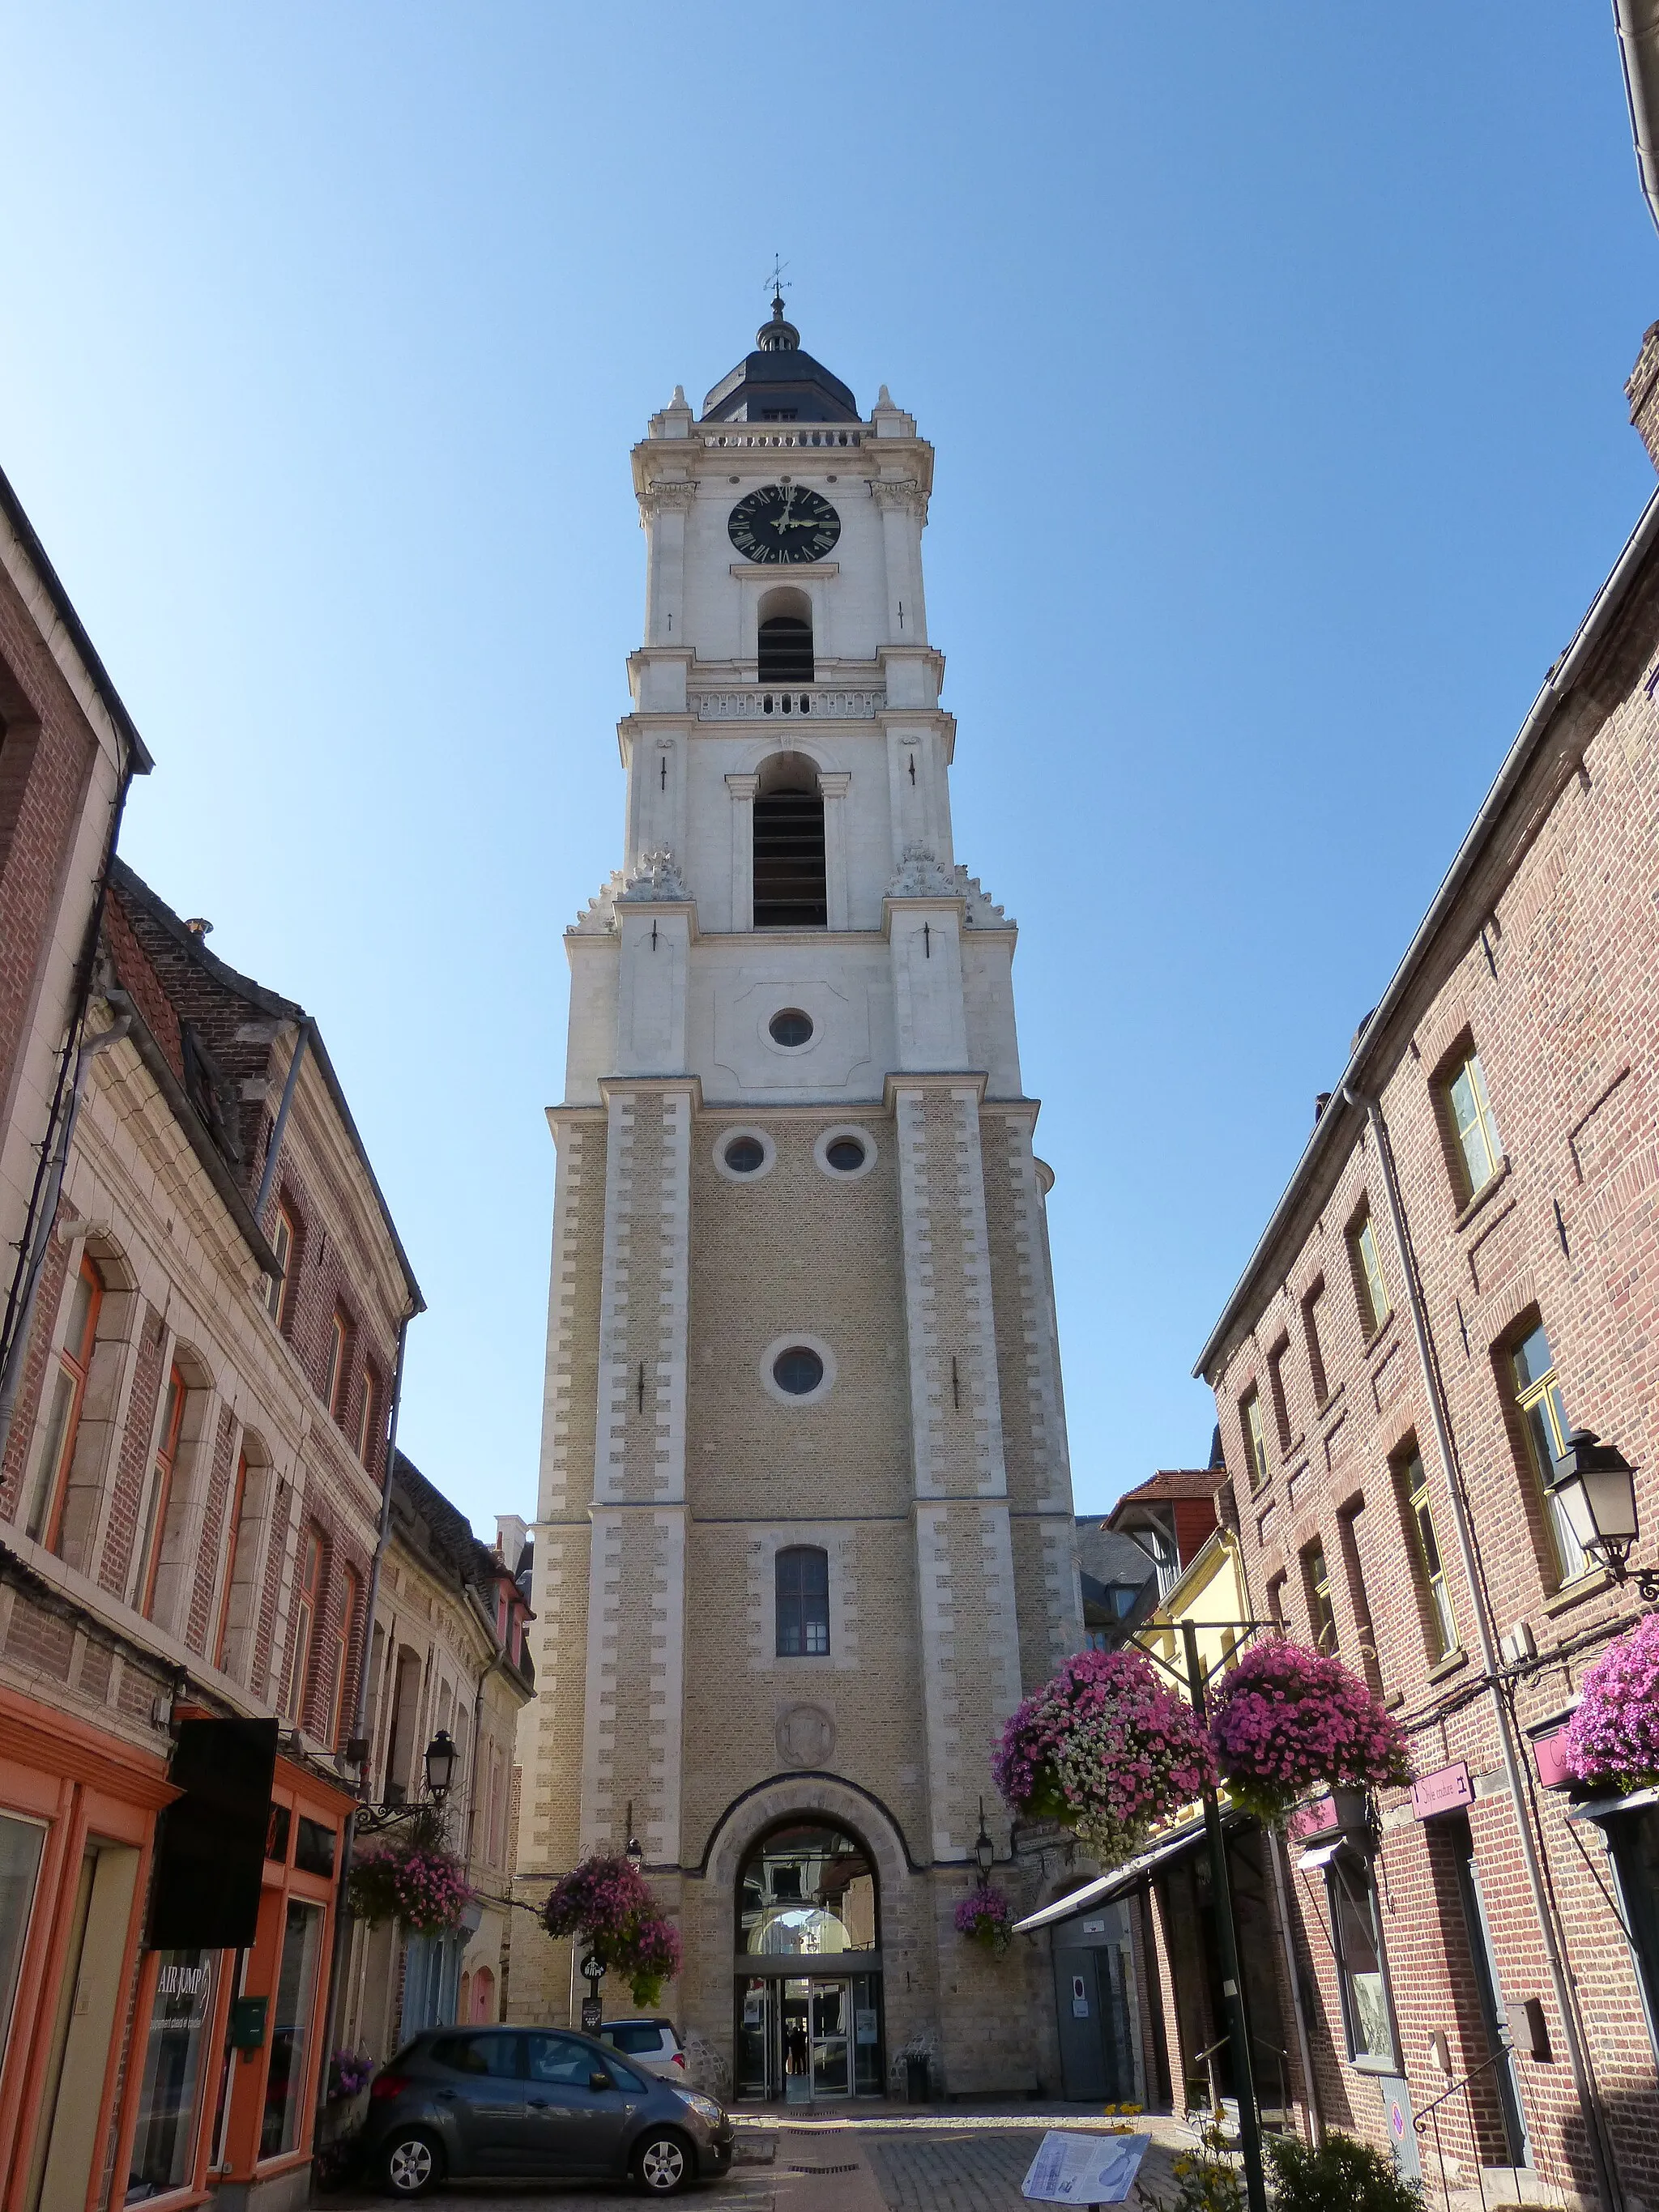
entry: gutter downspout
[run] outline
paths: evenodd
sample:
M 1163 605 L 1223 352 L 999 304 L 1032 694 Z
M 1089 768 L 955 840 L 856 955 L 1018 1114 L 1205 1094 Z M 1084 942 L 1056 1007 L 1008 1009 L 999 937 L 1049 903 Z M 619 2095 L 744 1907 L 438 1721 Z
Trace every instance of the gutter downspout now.
M 408 1327 L 414 1316 L 411 1310 L 400 1320 L 390 1414 L 380 1514 L 364 1613 L 361 1662 L 353 1710 L 351 1737 L 362 1738 L 366 1712 L 374 1624 L 384 1557 L 389 1541 L 392 1488 Z M 327 2100 L 327 2077 L 342 1994 L 348 1921 L 346 1895 L 355 1839 L 356 1813 L 348 1815 L 341 1832 L 327 2002 L 325 2010 L 325 2030 L 313 2131 L 313 2159 L 319 2142 L 322 2117 Z M 360 1774 L 359 1791 L 367 1790 L 368 1769 Z M 300 1047 L 297 1043 L 289 1083 L 298 1063 Z M 274 1132 L 270 1159 L 276 1158 L 276 1138 Z
M 1528 1887 L 1543 1941 L 1552 1986 L 1564 2027 L 1575 2090 L 1588 2122 L 1587 2134 L 1602 2203 L 1611 2212 L 1626 2212 L 1573 1979 L 1559 1942 L 1532 1823 L 1516 1742 L 1499 1677 L 1499 1662 L 1468 1506 L 1455 1451 L 1449 1416 L 1395 1171 L 1389 1131 L 1378 1100 L 1343 1086 L 1344 1100 L 1364 1113 L 1376 1144 L 1385 1197 L 1401 1267 L 1440 1462 L 1450 1499 L 1459 1553 L 1469 1587 L 1482 1669 L 1482 1682 L 1490 1701 L 1522 1851 Z
M 1614 0 L 1613 9 L 1633 144 L 1642 190 L 1651 217 L 1659 228 L 1659 9 L 1653 0 Z

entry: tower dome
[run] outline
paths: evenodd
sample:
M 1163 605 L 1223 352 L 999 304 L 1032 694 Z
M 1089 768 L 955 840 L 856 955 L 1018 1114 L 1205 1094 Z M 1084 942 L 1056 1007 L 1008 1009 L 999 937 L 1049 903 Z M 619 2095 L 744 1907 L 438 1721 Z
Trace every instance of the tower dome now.
M 786 318 L 781 294 L 773 296 L 771 317 L 757 331 L 755 349 L 707 394 L 702 419 L 722 422 L 801 421 L 805 422 L 857 422 L 861 418 L 854 393 L 820 363 L 800 349 L 799 331 Z

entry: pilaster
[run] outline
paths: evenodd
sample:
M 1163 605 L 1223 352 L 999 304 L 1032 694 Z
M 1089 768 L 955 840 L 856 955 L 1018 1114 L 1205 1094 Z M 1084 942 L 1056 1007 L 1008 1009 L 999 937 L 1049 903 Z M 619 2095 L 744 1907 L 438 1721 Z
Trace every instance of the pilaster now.
M 728 774 L 724 779 L 731 802 L 731 914 L 728 927 L 733 933 L 753 930 L 753 872 L 754 802 L 758 792 L 757 774 Z

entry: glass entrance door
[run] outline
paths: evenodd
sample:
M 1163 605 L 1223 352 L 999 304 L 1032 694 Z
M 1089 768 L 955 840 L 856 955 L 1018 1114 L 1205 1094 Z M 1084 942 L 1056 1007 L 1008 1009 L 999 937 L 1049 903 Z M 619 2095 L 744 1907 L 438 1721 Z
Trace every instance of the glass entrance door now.
M 880 2048 L 878 1977 L 861 1976 L 833 1979 L 807 1977 L 754 1978 L 738 1986 L 738 2094 L 799 2106 L 884 2094 Z

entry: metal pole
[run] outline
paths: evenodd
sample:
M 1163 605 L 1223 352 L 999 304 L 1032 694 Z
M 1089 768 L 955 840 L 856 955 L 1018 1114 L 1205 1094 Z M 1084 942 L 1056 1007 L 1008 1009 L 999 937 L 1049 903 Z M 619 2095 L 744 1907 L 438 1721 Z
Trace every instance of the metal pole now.
M 1237 1955 L 1228 1864 L 1218 1796 L 1212 1786 L 1204 1791 L 1205 1821 L 1210 1851 L 1213 1895 L 1237 2096 L 1249 2212 L 1267 2212 L 1255 2080 Z M 1183 1620 L 1181 1626 L 1190 1699 L 1200 1726 L 1206 1719 L 1205 1675 L 1199 1652 L 1195 1623 Z

